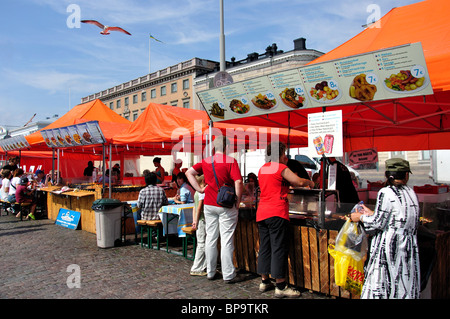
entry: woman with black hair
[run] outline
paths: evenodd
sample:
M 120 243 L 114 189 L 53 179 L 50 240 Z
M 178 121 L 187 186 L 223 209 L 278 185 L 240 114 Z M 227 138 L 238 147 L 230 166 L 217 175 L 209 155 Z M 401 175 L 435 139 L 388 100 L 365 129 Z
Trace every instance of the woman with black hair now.
M 157 184 L 161 184 L 164 182 L 165 176 L 165 171 L 163 167 L 161 165 L 161 159 L 160 157 L 156 157 L 153 159 L 153 163 L 156 168 L 154 172 L 157 176 Z
M 375 234 L 371 241 L 370 256 L 365 269 L 365 280 L 362 290 L 361 299 L 418 299 L 420 292 L 420 269 L 417 233 L 419 222 L 419 205 L 417 197 L 412 188 L 407 186 L 410 170 L 409 161 L 397 158 L 386 160 L 386 170 L 385 175 L 387 179 L 386 186 L 378 192 L 375 210 L 373 211 L 364 206 L 364 212 L 356 212 L 351 214 L 352 221 L 356 222 L 361 221 L 367 231 L 376 230 Z
M 178 173 L 176 181 L 179 188 L 178 193 L 173 199 L 176 204 L 181 204 L 192 203 L 194 202 L 194 198 L 195 192 L 191 186 L 185 174 L 186 173 L 181 172 L 179 173 Z

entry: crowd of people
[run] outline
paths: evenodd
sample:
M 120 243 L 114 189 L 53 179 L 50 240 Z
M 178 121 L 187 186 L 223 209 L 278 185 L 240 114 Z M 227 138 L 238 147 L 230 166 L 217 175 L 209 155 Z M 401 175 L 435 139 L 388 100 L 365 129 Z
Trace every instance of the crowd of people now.
M 141 219 L 148 220 L 159 219 L 158 213 L 161 207 L 170 204 L 194 203 L 192 228 L 196 231 L 197 243 L 195 258 L 189 274 L 196 276 L 204 276 L 213 281 L 221 276 L 225 283 L 230 284 L 245 280 L 243 276 L 237 273 L 233 261 L 235 229 L 237 225 L 239 206 L 242 196 L 258 194 L 256 217 L 259 233 L 258 272 L 261 276 L 259 290 L 263 292 L 273 289 L 275 297 L 297 298 L 301 295 L 299 291 L 287 284 L 289 240 L 289 202 L 287 197 L 290 187 L 316 188 L 321 186 L 319 180 L 310 177 L 298 161 L 288 159 L 284 143 L 270 143 L 266 150 L 266 163 L 260 169 L 257 175 L 251 172 L 246 178 L 246 188 L 236 159 L 227 155 L 228 139 L 224 137 L 213 140 L 213 155 L 205 158 L 188 169 L 181 169 L 182 161 L 176 159 L 171 175 L 171 185 L 177 188 L 177 195 L 168 199 L 163 188 L 159 187 L 167 174 L 161 163 L 161 158 L 155 157 L 153 161 L 155 167 L 154 171 L 144 170 L 143 174 L 146 185 L 139 193 L 137 205 L 140 209 Z M 368 230 L 377 230 L 372 237 L 368 260 L 365 270 L 365 278 L 361 298 L 420 298 L 420 273 L 417 234 L 419 215 L 419 206 L 416 194 L 407 184 L 410 172 L 409 163 L 401 159 L 391 159 L 386 162 L 386 186 L 379 191 L 375 208 L 372 210 L 363 205 L 364 210 L 350 214 L 351 221 L 359 222 Z M 30 214 L 26 217 L 33 219 L 36 206 L 34 194 L 35 186 L 48 184 L 52 175 L 39 170 L 30 178 L 18 165 L 18 158 L 10 158 L 8 164 L 2 167 L 0 174 L 2 178 L 0 193 L 3 204 L 10 204 L 7 209 L 19 218 L 20 214 L 14 211 L 14 204 L 27 202 L 31 204 Z M 360 202 L 349 172 L 344 165 L 334 158 L 328 158 L 329 165 L 336 165 L 336 186 L 341 202 L 353 205 Z M 218 203 L 217 196 L 222 184 L 234 187 L 236 204 L 231 207 L 225 207 Z M 83 174 L 90 177 L 96 170 L 90 161 Z M 112 168 L 113 176 L 120 176 L 120 167 L 116 165 Z M 218 269 L 218 242 L 220 236 L 220 273 Z M 108 169 L 105 178 L 110 178 Z
M 236 160 L 227 155 L 227 138 L 220 138 L 213 141 L 214 154 L 191 167 L 184 174 L 181 170 L 182 161 L 177 161 L 172 173 L 172 180 L 180 190 L 175 198 L 167 198 L 161 188 L 156 187 L 164 171 L 158 158 L 154 163 L 159 172 L 146 172 L 145 179 L 148 186 L 140 192 L 138 205 L 142 210 L 142 219 L 158 219 L 158 212 L 161 206 L 171 203 L 194 203 L 192 228 L 196 230 L 197 244 L 195 258 L 190 271 L 192 276 L 204 276 L 213 281 L 221 276 L 224 282 L 230 284 L 244 280 L 244 276 L 237 274 L 233 263 L 234 241 L 234 233 L 237 225 L 239 204 L 243 195 L 259 193 L 256 217 L 259 233 L 258 272 L 261 276 L 259 290 L 263 292 L 273 289 L 275 297 L 297 298 L 302 294 L 287 283 L 289 240 L 289 203 L 287 197 L 290 187 L 321 188 L 321 181 L 314 175 L 312 179 L 298 161 L 288 159 L 285 145 L 281 143 L 269 144 L 266 150 L 266 164 L 262 166 L 257 175 L 251 172 L 246 178 L 246 188 Z M 379 194 L 374 212 L 365 206 L 365 211 L 351 215 L 351 219 L 356 222 L 361 221 L 366 228 L 378 230 L 371 243 L 362 298 L 419 298 L 420 271 L 418 260 L 417 242 L 418 208 L 417 198 L 411 188 L 405 185 L 408 179 L 409 165 L 406 161 L 395 159 L 386 164 L 387 186 Z M 340 200 L 348 205 L 345 209 L 349 212 L 349 207 L 358 203 L 359 199 L 351 174 L 345 165 L 333 158 L 328 158 L 328 165 L 336 165 L 336 188 L 340 195 Z M 224 207 L 218 204 L 216 200 L 219 189 L 223 184 L 234 186 L 237 204 L 232 207 Z M 390 254 L 392 261 L 385 260 L 387 246 L 395 248 Z M 390 264 L 396 264 L 396 260 L 404 261 L 402 269 L 397 269 Z M 404 234 L 402 238 L 389 236 L 392 231 Z M 220 254 L 217 246 L 219 237 L 221 243 Z M 216 270 L 220 258 L 221 271 Z M 399 281 L 405 286 L 400 290 Z
M 26 219 L 35 219 L 35 213 L 38 202 L 38 196 L 36 189 L 47 185 L 52 182 L 52 172 L 46 175 L 44 171 L 39 169 L 34 174 L 25 172 L 19 165 L 20 157 L 10 157 L 7 164 L 2 167 L 0 173 L 2 180 L 1 179 L 0 197 L 3 206 L 10 214 L 15 214 L 18 219 L 22 213 L 19 206 L 23 203 L 30 203 L 30 209 Z

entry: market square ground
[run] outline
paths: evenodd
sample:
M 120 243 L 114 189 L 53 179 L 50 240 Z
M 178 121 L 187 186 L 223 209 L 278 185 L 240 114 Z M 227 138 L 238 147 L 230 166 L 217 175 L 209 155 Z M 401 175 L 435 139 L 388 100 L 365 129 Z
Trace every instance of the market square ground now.
M 139 245 L 129 245 L 106 249 L 98 248 L 96 235 L 82 230 L 72 230 L 55 225 L 54 221 L 46 219 L 31 221 L 20 221 L 12 215 L 0 216 L 0 239 L 1 243 L 0 258 L 0 299 L 7 299 L 273 299 L 273 291 L 260 293 L 258 289 L 260 277 L 249 273 L 245 273 L 247 280 L 234 284 L 224 284 L 222 279 L 211 281 L 203 277 L 195 277 L 188 275 L 192 262 L 180 256 L 160 251 L 143 248 Z M 331 299 L 326 295 L 302 291 L 302 299 Z M 79 281 L 74 277 L 79 269 Z M 80 288 L 76 288 L 78 281 Z

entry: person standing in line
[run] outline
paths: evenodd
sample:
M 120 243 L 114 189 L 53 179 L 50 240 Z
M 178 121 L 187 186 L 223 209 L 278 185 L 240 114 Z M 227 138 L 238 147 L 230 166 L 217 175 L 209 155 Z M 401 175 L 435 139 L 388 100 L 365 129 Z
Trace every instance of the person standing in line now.
M 288 159 L 286 155 L 286 146 L 282 143 L 270 143 L 266 150 L 266 162 L 259 171 L 258 176 L 261 194 L 257 209 L 256 220 L 258 227 L 260 239 L 260 246 L 258 256 L 258 272 L 262 278 L 259 289 L 262 292 L 272 289 L 273 285 L 269 278 L 269 273 L 275 280 L 275 297 L 280 298 L 286 297 L 291 298 L 297 298 L 301 296 L 300 292 L 295 289 L 288 286 L 286 280 L 288 259 L 289 243 L 289 204 L 287 196 L 289 191 L 289 186 L 314 188 L 314 182 L 308 179 L 301 178 L 289 169 L 287 165 Z
M 221 245 L 221 260 L 222 274 L 224 282 L 230 284 L 244 280 L 244 277 L 236 273 L 233 261 L 234 245 L 234 235 L 238 219 L 238 209 L 243 190 L 243 181 L 237 161 L 233 158 L 226 155 L 227 146 L 230 145 L 228 139 L 224 136 L 217 136 L 213 142 L 214 150 L 214 155 L 206 158 L 189 169 L 186 173 L 189 181 L 195 190 L 201 193 L 205 193 L 204 208 L 204 212 L 206 227 L 206 237 L 205 250 L 207 262 L 207 275 L 208 279 L 212 280 L 216 278 L 217 259 L 218 255 L 217 243 L 220 233 Z M 218 186 L 215 179 L 212 163 L 214 163 L 214 167 L 217 177 L 219 186 L 226 184 L 235 186 L 237 201 L 232 208 L 223 207 L 217 204 Z M 195 177 L 202 174 L 205 176 L 205 182 L 208 187 L 200 187 Z
M 374 212 L 363 205 L 364 211 L 352 213 L 350 218 L 354 222 L 362 222 L 366 230 L 377 230 L 371 241 L 369 258 L 365 270 L 365 279 L 361 294 L 361 299 L 417 299 L 420 295 L 420 269 L 417 233 L 419 222 L 419 202 L 416 194 L 407 184 L 409 179 L 410 167 L 408 161 L 398 158 L 393 158 L 386 161 L 386 170 L 387 186 L 382 188 L 378 193 Z
M 207 268 L 205 252 L 205 241 L 206 233 L 205 229 L 204 208 L 204 200 L 205 194 L 196 191 L 194 197 L 194 213 L 193 218 L 192 229 L 196 231 L 196 239 L 197 243 L 195 256 L 193 264 L 190 271 L 191 276 L 207 276 L 206 268 Z M 198 183 L 201 188 L 205 188 L 204 176 L 202 175 L 196 177 Z

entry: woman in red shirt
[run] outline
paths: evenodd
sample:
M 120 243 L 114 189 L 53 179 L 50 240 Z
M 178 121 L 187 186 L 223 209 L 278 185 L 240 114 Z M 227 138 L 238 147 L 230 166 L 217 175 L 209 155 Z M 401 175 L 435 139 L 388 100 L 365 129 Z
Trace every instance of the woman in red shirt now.
M 299 177 L 286 166 L 288 159 L 286 155 L 286 146 L 282 143 L 270 143 L 266 150 L 266 158 L 270 160 L 259 170 L 258 176 L 261 193 L 256 216 L 260 238 L 260 247 L 258 257 L 258 272 L 262 277 L 262 281 L 259 288 L 262 293 L 273 287 L 269 277 L 270 273 L 276 282 L 275 291 L 275 297 L 288 297 L 293 298 L 300 296 L 300 292 L 287 286 L 286 279 L 289 244 L 288 236 L 289 218 L 289 204 L 287 196 L 289 191 L 289 186 L 314 188 L 314 182 Z

